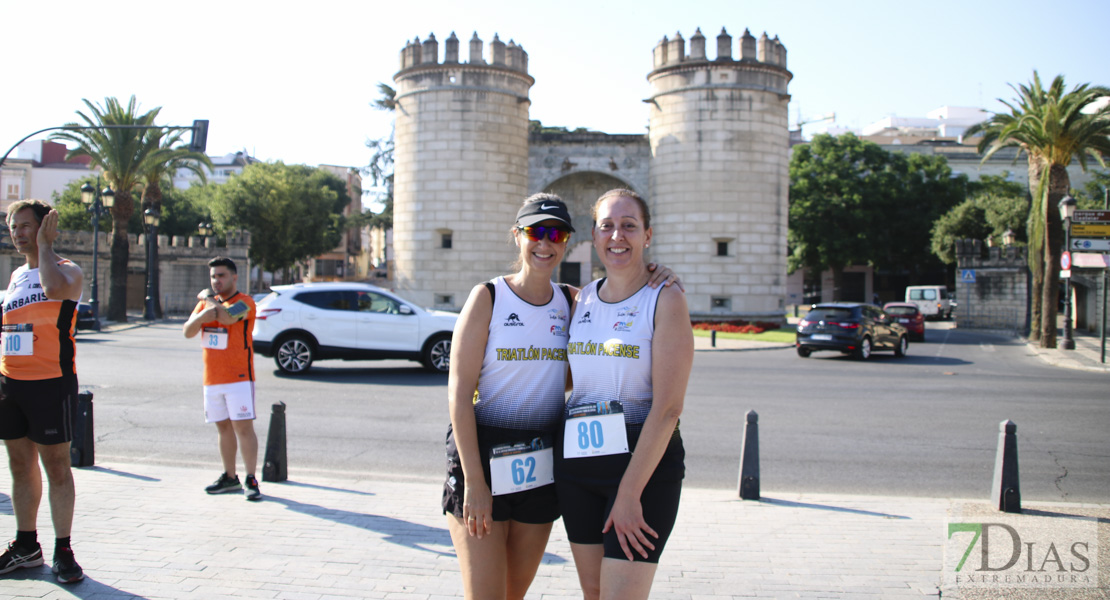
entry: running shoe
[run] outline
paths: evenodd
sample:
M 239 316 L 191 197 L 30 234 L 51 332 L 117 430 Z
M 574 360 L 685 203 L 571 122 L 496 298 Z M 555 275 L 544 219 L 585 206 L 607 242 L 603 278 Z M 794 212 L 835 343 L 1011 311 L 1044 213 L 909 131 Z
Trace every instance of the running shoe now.
M 56 575 L 58 583 L 75 583 L 84 579 L 83 569 L 76 562 L 72 551 L 69 547 L 55 551 L 53 558 L 52 572 Z
M 241 491 L 242 487 L 237 476 L 233 477 L 229 477 L 225 472 L 212 484 L 206 487 L 206 492 L 209 494 L 235 493 Z
M 39 566 L 43 564 L 43 560 L 41 546 L 37 544 L 31 549 L 19 548 L 13 542 L 8 545 L 7 549 L 0 557 L 0 574 L 8 573 L 20 568 L 29 568 Z
M 248 475 L 245 480 L 247 493 L 246 494 L 246 500 L 251 501 L 260 501 L 262 497 L 257 479 L 252 475 Z

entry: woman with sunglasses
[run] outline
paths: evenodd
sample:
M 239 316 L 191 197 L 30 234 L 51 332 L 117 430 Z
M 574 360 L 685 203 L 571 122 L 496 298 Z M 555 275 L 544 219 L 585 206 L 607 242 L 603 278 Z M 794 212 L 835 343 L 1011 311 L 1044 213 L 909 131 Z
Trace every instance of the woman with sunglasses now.
M 555 476 L 563 518 L 585 598 L 647 598 L 660 555 L 676 520 L 684 468 L 684 452 L 678 424 L 693 360 L 694 346 L 686 297 L 674 288 L 651 289 L 644 254 L 652 239 L 649 208 L 640 196 L 629 190 L 617 189 L 602 195 L 593 208 L 593 246 L 606 270 L 606 276 L 582 288 L 573 314 L 567 353 L 574 384 L 566 409 L 563 433 L 556 438 Z
M 552 524 L 560 515 L 552 474 L 554 435 L 563 415 L 567 382 L 567 336 L 576 288 L 552 283 L 552 276 L 564 257 L 573 227 L 566 205 L 557 195 L 535 194 L 524 201 L 510 235 L 519 249 L 516 272 L 473 287 L 453 333 L 448 391 L 451 426 L 447 435 L 447 474 L 442 505 L 460 564 L 466 598 L 523 598 L 541 562 Z M 659 269 L 653 280 L 654 285 L 675 279 L 668 269 Z

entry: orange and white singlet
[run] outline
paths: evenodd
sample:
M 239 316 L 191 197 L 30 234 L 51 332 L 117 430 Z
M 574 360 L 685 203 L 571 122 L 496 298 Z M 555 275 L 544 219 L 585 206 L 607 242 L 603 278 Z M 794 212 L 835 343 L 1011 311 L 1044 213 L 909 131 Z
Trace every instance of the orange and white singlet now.
M 238 292 L 221 303 L 226 309 L 241 303 L 245 304 L 248 309 L 243 318 L 230 325 L 222 325 L 217 320 L 202 324 L 201 341 L 203 347 L 204 379 L 203 384 L 207 386 L 249 381 L 254 382 L 253 357 L 253 342 L 252 329 L 256 312 L 256 306 L 251 296 Z M 194 315 L 206 309 L 206 301 L 200 301 L 194 310 Z
M 0 362 L 0 374 L 19 380 L 43 380 L 75 375 L 75 344 L 74 335 L 77 300 L 50 300 L 42 289 L 39 268 L 32 269 L 25 264 L 13 271 L 3 304 L 2 333 L 2 358 Z M 73 264 L 63 258 L 58 264 Z

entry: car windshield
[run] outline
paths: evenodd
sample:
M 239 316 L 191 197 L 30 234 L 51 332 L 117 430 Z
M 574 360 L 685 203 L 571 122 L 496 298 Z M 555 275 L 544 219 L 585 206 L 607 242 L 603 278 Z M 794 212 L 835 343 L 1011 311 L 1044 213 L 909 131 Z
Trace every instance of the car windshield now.
M 810 321 L 818 321 L 822 320 L 829 321 L 836 321 L 848 319 L 852 319 L 854 315 L 852 310 L 848 308 L 818 308 L 811 311 L 806 315 L 805 320 Z
M 885 312 L 892 315 L 899 315 L 912 316 L 916 315 L 919 311 L 913 307 L 893 306 L 885 309 Z

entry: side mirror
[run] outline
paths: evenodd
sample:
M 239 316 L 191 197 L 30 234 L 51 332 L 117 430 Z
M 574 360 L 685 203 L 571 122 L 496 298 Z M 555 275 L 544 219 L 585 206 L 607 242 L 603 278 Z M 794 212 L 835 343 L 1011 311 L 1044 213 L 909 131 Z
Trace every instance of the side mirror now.
M 404 315 L 411 315 L 415 313 L 410 306 L 406 305 L 400 305 L 398 310 L 399 314 Z

